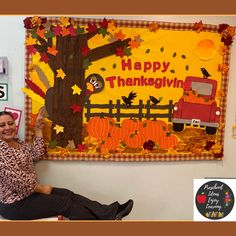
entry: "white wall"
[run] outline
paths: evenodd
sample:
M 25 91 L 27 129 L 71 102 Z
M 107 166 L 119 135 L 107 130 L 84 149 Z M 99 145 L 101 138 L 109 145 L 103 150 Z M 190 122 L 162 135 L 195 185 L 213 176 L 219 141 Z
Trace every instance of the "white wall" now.
M 36 168 L 39 179 L 43 183 L 49 183 L 55 186 L 69 188 L 74 191 L 90 198 L 95 199 L 104 203 L 109 203 L 116 200 L 123 202 L 130 198 L 134 199 L 135 204 L 132 212 L 126 219 L 131 220 L 193 220 L 193 178 L 216 177 L 236 177 L 236 140 L 232 139 L 232 128 L 236 107 L 236 98 L 235 94 L 236 88 L 236 38 L 232 48 L 231 65 L 230 71 L 225 135 L 225 157 L 223 161 L 202 161 L 174 162 L 130 163 L 94 162 L 64 161 L 41 161 L 36 164 Z M 24 96 L 20 89 L 24 86 L 24 35 L 23 20 L 26 16 L 0 16 L 0 56 L 7 56 L 9 60 L 9 76 L 0 76 L 1 83 L 8 81 L 10 93 L 8 102 L 0 102 L 0 110 L 7 105 L 24 109 Z M 157 20 L 175 22 L 185 22 L 194 23 L 202 19 L 204 23 L 215 24 L 226 23 L 236 26 L 236 16 L 180 16 L 157 15 L 153 16 L 124 16 L 113 16 L 113 18 L 128 19 Z M 20 136 L 24 138 L 24 122 L 22 122 Z

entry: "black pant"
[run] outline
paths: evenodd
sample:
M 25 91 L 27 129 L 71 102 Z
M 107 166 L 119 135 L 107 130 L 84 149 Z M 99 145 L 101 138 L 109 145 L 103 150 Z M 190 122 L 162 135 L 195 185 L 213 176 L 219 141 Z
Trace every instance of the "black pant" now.
M 74 193 L 69 190 L 60 188 L 53 188 L 52 193 L 49 195 L 37 193 L 34 193 L 26 198 L 11 204 L 6 204 L 0 203 L 0 215 L 7 219 L 14 220 L 30 220 L 55 216 L 62 215 L 72 220 L 114 220 L 118 210 L 119 203 L 115 202 L 109 205 L 100 204 L 99 202 L 91 200 L 80 195 Z

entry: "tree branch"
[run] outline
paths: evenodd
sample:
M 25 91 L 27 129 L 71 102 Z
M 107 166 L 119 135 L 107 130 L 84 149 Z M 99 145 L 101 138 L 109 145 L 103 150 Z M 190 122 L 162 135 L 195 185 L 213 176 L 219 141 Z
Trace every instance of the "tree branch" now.
M 39 53 L 46 53 L 47 51 L 47 47 L 41 45 L 35 44 L 34 46 L 37 50 Z
M 123 41 L 119 40 L 112 43 L 101 46 L 91 50 L 88 57 L 91 62 L 94 61 L 98 60 L 102 58 L 116 54 L 116 49 L 120 47 L 128 46 L 130 44 L 128 44 L 131 39 L 129 38 L 128 38 L 124 40 Z

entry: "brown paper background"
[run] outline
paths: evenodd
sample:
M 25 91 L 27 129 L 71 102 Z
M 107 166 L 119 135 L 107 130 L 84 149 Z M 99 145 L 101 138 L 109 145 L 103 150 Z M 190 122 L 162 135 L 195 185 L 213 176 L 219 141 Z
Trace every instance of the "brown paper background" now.
M 176 222 L 172 221 L 133 221 L 111 222 L 82 222 L 76 221 L 60 222 L 31 222 L 21 221 L 17 222 L 9 221 L 0 221 L 0 232 L 1 236 L 17 235 L 46 236 L 60 236 L 58 235 L 68 236 L 81 235 L 79 236 L 95 235 L 109 236 L 140 235 L 146 236 L 157 235 L 218 235 L 229 235 L 236 230 L 236 222 L 229 222 L 225 223 L 221 222 L 188 222 L 180 221 Z M 236 7 L 231 4 L 232 0 L 216 1 L 212 1 L 200 0 L 196 1 L 178 0 L 173 1 L 151 0 L 139 1 L 129 0 L 131 1 L 123 0 L 114 1 L 102 0 L 78 1 L 74 2 L 69 0 L 65 1 L 57 1 L 41 0 L 39 1 L 25 0 L 19 1 L 1 1 L 0 14 L 18 14 L 22 15 L 27 14 L 31 15 L 34 14 L 65 14 L 75 15 L 82 14 L 96 15 L 123 14 L 179 14 L 177 15 L 185 14 L 189 15 L 193 14 L 206 15 L 227 15 L 236 14 Z

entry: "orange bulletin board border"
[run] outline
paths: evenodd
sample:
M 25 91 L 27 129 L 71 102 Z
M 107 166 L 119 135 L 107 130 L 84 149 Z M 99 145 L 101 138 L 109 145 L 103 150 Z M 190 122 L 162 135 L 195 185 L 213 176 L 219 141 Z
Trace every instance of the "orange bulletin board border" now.
M 222 160 L 222 157 L 216 158 L 213 154 L 207 153 L 203 153 L 199 155 L 192 153 L 181 153 L 173 154 L 167 153 L 163 154 L 161 153 L 155 154 L 153 153 L 144 155 L 135 153 L 121 154 L 113 154 L 108 158 L 104 158 L 101 154 L 79 153 L 75 153 L 71 152 L 64 155 L 60 155 L 57 153 L 49 153 L 44 159 L 51 160 L 69 160 L 92 161 L 98 161 L 131 162 L 137 162 L 160 161 L 171 161 L 208 160 Z M 155 21 L 133 20 L 116 20 L 117 26 L 132 27 L 148 27 L 149 23 L 156 22 L 162 29 L 171 30 L 187 31 L 193 29 L 194 23 L 181 23 L 163 22 Z M 31 102 L 30 98 L 26 95 L 25 102 L 25 137 L 26 141 L 30 141 L 32 136 L 31 131 L 29 128 L 31 119 Z M 226 96 L 223 96 L 220 103 L 221 111 L 221 122 L 225 124 L 226 102 Z M 25 49 L 25 77 L 29 79 L 29 68 L 31 61 L 31 57 Z M 221 88 L 223 93 L 227 94 L 228 80 L 228 74 L 222 75 L 221 82 Z M 101 19 L 78 18 L 76 21 L 81 24 L 94 23 L 98 23 Z M 204 24 L 204 32 L 217 32 L 218 29 L 218 25 Z M 218 131 L 218 141 L 223 147 L 224 141 L 224 128 Z M 230 59 L 230 50 L 223 56 L 223 63 L 229 65 Z M 58 17 L 48 17 L 48 19 L 51 23 L 55 23 L 58 21 Z M 28 36 L 28 32 L 26 30 L 26 37 Z

